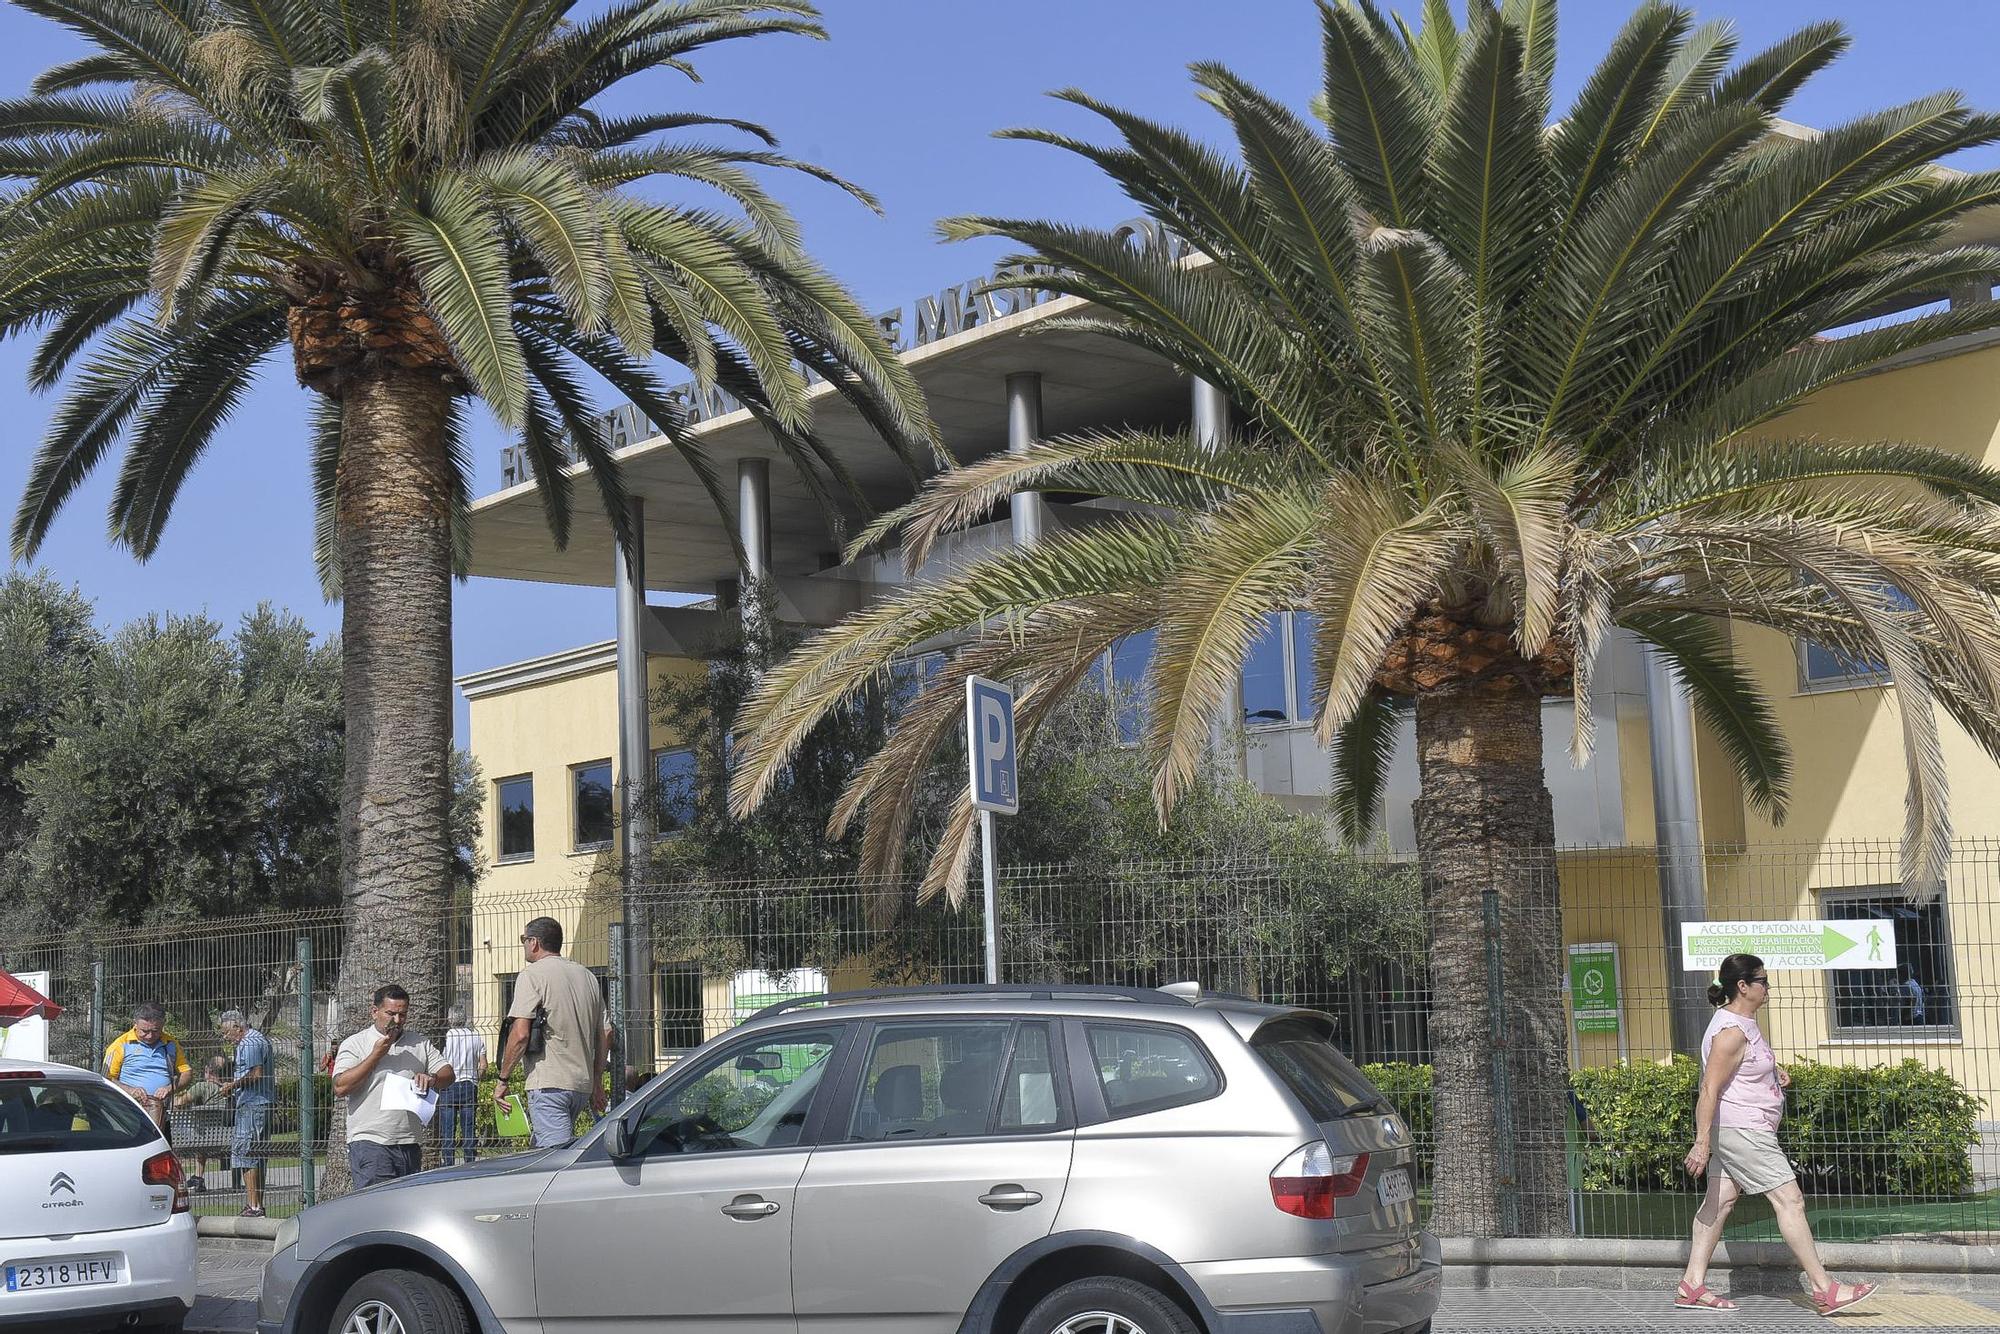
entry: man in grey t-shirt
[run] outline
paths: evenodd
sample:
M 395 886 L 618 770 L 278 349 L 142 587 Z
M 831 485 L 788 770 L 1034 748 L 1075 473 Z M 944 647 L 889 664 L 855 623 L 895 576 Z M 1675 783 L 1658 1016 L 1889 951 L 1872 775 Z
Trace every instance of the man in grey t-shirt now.
M 451 1084 L 454 1072 L 436 1047 L 421 1034 L 406 1033 L 409 997 L 402 987 L 389 983 L 373 993 L 372 1025 L 341 1042 L 332 1071 L 333 1093 L 346 1100 L 348 1157 L 355 1190 L 419 1171 L 425 1123 L 414 1111 L 386 1107 L 383 1100 L 391 1077 L 409 1077 L 418 1093 Z

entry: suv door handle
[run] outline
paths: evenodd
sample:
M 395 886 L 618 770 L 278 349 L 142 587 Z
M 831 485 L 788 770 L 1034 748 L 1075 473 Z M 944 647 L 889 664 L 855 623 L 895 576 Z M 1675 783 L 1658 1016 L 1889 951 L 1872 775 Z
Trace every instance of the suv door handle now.
M 779 1212 L 781 1207 L 779 1203 L 762 1199 L 754 1195 L 740 1196 L 720 1208 L 723 1214 L 739 1220 L 752 1220 L 771 1216 Z
M 1043 1198 L 1041 1193 L 1010 1184 L 996 1187 L 979 1197 L 979 1202 L 997 1210 L 1025 1208 L 1041 1202 Z

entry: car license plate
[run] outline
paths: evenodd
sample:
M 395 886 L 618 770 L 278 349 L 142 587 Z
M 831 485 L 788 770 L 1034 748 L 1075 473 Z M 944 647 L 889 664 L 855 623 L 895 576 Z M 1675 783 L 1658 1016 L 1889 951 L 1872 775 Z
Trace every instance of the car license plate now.
M 1378 1182 L 1379 1197 L 1384 1205 L 1392 1206 L 1408 1202 L 1413 1199 L 1414 1193 L 1408 1169 L 1393 1169 L 1383 1173 Z
M 90 1256 L 57 1260 L 35 1261 L 5 1267 L 5 1287 L 8 1292 L 40 1289 L 80 1287 L 113 1283 L 118 1279 L 118 1262 L 115 1256 Z

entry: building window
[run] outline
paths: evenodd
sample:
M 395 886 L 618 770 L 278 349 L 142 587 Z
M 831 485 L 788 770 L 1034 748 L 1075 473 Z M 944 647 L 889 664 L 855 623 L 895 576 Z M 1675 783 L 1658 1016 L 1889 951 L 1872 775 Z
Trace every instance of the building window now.
M 1314 698 L 1316 686 L 1316 673 L 1313 656 L 1313 645 L 1317 627 L 1317 616 L 1310 612 L 1290 612 L 1290 651 L 1293 692 L 1294 720 L 1310 721 L 1315 717 Z
M 664 835 L 686 828 L 695 818 L 698 774 L 695 754 L 690 748 L 675 748 L 654 752 L 656 795 L 655 815 L 657 832 Z
M 613 836 L 614 812 L 611 763 L 608 759 L 572 767 L 574 849 L 579 851 L 594 850 L 608 846 Z
M 1109 651 L 1106 678 L 1107 693 L 1112 697 L 1118 742 L 1132 746 L 1140 741 L 1144 731 L 1146 678 L 1150 670 L 1156 641 L 1156 631 L 1148 629 L 1120 640 Z
M 945 666 L 946 658 L 942 651 L 932 651 L 896 659 L 891 665 L 889 696 L 892 706 L 899 709 L 906 706 L 923 690 L 929 687 Z
M 495 784 L 498 819 L 498 860 L 503 862 L 532 859 L 534 852 L 534 804 L 532 776 L 519 776 L 500 780 Z
M 702 970 L 698 964 L 681 963 L 663 966 L 657 974 L 656 1001 L 661 1027 L 661 1046 L 663 1051 L 674 1052 L 686 1051 L 700 1046 L 705 1039 L 702 978 Z
M 1799 656 L 1801 691 L 1829 690 L 1888 684 L 1889 678 L 1886 663 L 1870 657 L 1856 658 L 1808 640 L 1799 640 L 1797 644 Z M 1881 590 L 1891 606 L 1899 612 L 1913 612 L 1916 604 L 1901 590 L 1891 585 L 1884 585 Z
M 1822 894 L 1821 914 L 1825 919 L 1878 919 L 1893 937 L 1898 965 L 1895 969 L 1836 969 L 1828 971 L 1834 1037 L 1863 1037 L 1880 1035 L 1886 1030 L 1922 1032 L 1927 1035 L 1956 1035 L 1958 1022 L 1946 904 L 1942 896 L 1925 905 L 1915 905 L 1891 886 L 1860 891 Z
M 1285 614 L 1267 612 L 1246 654 L 1241 674 L 1243 722 L 1250 726 L 1290 723 L 1294 715 L 1289 704 Z

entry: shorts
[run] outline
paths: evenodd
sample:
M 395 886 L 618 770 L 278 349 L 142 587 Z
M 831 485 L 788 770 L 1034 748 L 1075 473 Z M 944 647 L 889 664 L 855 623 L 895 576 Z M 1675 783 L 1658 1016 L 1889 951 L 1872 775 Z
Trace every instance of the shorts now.
M 264 1156 L 264 1143 L 267 1137 L 270 1104 L 260 1102 L 249 1104 L 239 1104 L 236 1110 L 231 1142 L 231 1168 L 240 1170 L 260 1167 Z
M 1716 1128 L 1715 1159 L 1744 1194 L 1762 1195 L 1795 1181 L 1795 1175 L 1780 1145 L 1775 1131 L 1721 1126 Z
M 347 1149 L 353 1188 L 357 1190 L 382 1182 L 416 1174 L 421 1168 L 422 1145 L 416 1144 L 386 1145 L 369 1141 L 349 1141 Z

